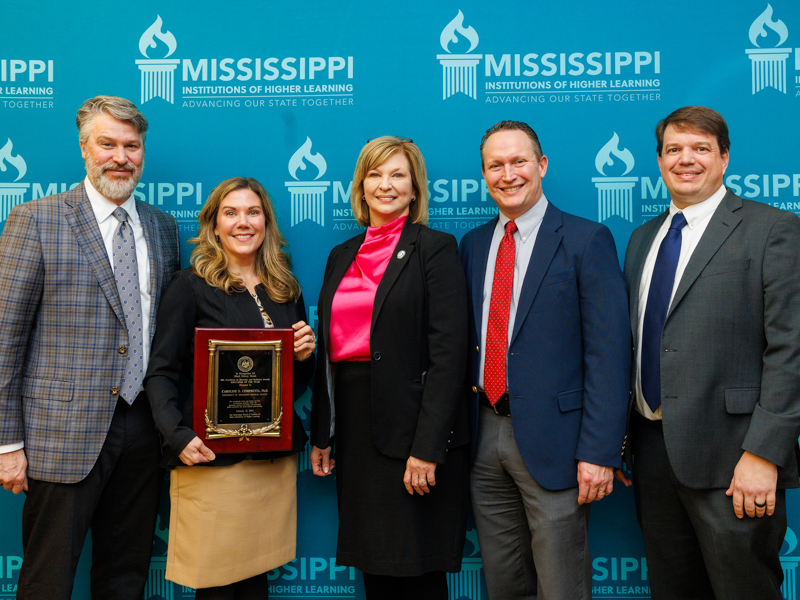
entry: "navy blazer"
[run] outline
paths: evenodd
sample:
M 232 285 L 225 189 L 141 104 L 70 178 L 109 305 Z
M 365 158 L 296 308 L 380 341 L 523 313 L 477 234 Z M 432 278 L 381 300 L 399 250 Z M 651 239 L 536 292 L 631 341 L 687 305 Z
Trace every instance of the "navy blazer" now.
M 537 483 L 550 491 L 577 487 L 577 461 L 619 468 L 629 394 L 631 342 L 626 291 L 613 238 L 606 226 L 565 213 L 549 203 L 540 227 L 522 288 L 508 352 L 508 385 L 514 435 L 524 462 Z M 485 273 L 491 242 L 498 217 L 465 235 L 459 248 L 469 290 L 470 336 L 471 423 L 473 446 L 477 438 L 481 324 Z

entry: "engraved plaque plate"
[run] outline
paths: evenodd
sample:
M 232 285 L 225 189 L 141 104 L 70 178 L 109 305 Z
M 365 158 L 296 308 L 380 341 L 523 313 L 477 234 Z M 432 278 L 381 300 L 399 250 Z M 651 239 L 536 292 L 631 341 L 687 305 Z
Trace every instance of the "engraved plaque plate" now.
M 194 430 L 207 446 L 215 452 L 253 452 L 291 449 L 292 403 L 293 329 L 222 329 L 196 328 L 195 335 L 194 409 L 193 423 Z

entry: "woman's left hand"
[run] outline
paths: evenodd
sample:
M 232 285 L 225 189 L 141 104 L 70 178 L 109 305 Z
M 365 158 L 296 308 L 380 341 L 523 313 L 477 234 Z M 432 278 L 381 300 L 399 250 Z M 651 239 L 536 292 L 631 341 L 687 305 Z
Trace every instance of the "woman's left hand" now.
M 430 488 L 436 485 L 435 476 L 436 463 L 424 461 L 411 456 L 407 461 L 406 469 L 404 475 L 403 482 L 408 492 L 413 495 L 415 491 L 419 494 L 423 495 L 430 492 Z
M 303 321 L 300 321 L 291 326 L 294 330 L 294 359 L 298 361 L 305 361 L 310 357 L 316 347 L 316 340 L 312 328 Z

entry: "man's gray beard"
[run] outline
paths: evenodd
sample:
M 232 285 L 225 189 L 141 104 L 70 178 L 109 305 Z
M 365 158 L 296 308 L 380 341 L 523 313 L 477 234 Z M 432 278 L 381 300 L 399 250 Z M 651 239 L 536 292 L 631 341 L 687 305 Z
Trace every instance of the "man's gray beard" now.
M 91 157 L 87 157 L 85 163 L 88 176 L 94 188 L 102 195 L 106 198 L 112 201 L 121 201 L 123 202 L 129 198 L 138 184 L 143 170 L 144 162 L 137 168 L 129 162 L 124 165 L 118 165 L 112 161 L 110 161 L 101 165 Z M 132 177 L 127 180 L 112 179 L 104 174 L 106 170 L 120 167 L 129 169 L 132 173 Z

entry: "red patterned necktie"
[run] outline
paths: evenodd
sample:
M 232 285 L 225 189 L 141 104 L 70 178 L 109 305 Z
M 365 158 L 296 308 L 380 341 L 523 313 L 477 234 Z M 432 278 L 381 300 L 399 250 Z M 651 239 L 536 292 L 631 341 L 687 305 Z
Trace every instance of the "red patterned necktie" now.
M 508 340 L 508 328 L 516 247 L 513 235 L 517 229 L 515 221 L 509 221 L 498 249 L 495 267 L 487 329 L 486 350 L 484 369 L 484 390 L 491 404 L 494 405 L 506 391 L 506 359 Z

